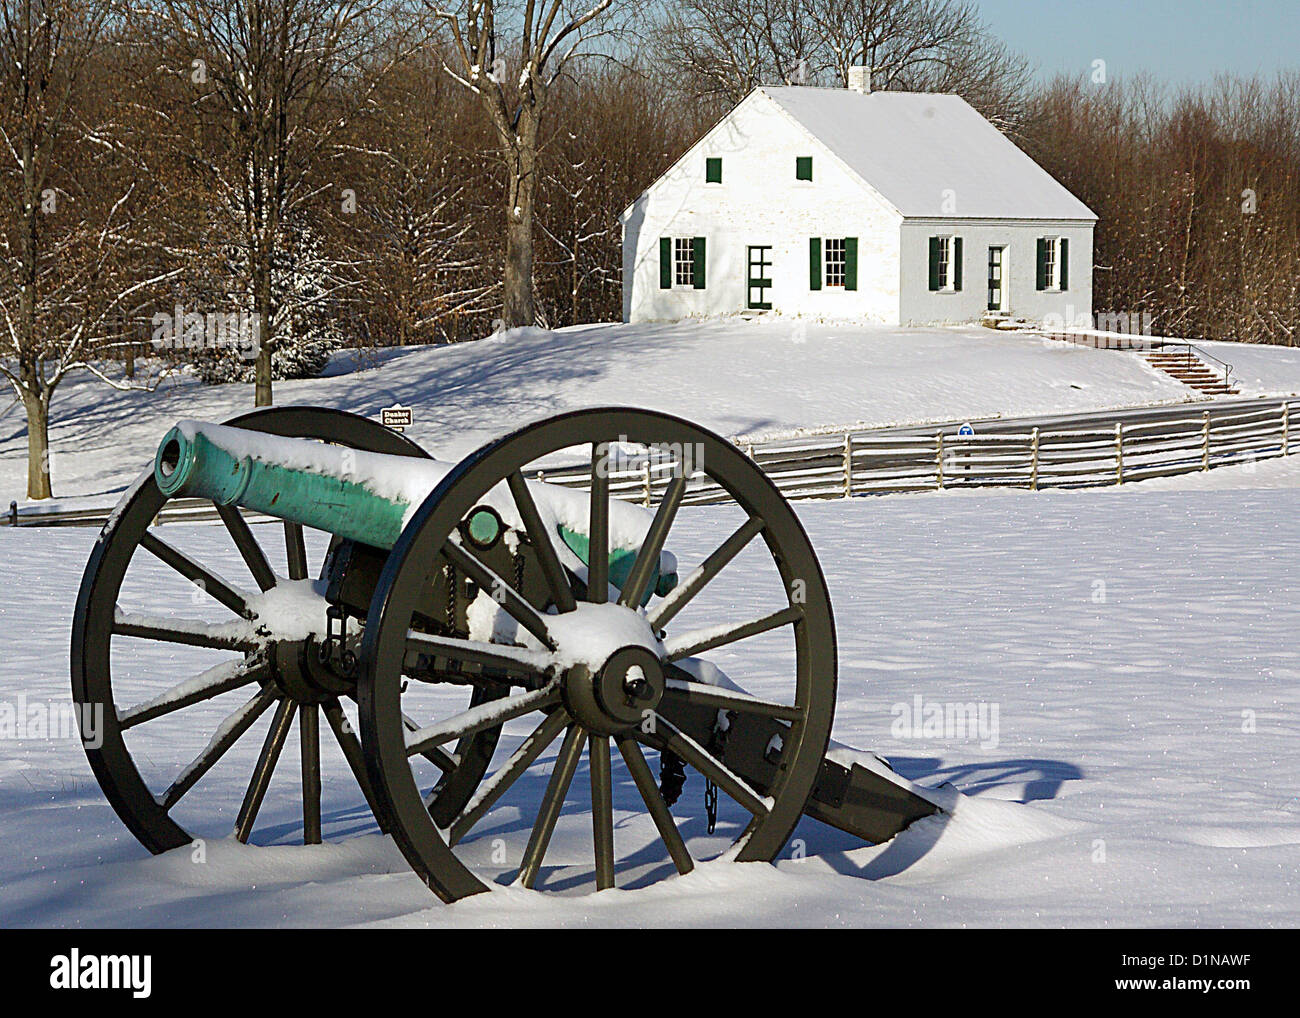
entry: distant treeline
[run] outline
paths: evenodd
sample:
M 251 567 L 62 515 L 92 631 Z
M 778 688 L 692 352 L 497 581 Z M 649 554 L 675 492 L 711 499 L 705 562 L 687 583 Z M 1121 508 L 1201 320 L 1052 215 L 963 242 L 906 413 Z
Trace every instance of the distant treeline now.
M 1173 92 L 1145 78 L 1097 85 L 1089 79 L 1055 82 L 1030 92 L 1016 141 L 1098 214 L 1094 275 L 1094 309 L 1140 320 L 1150 314 L 1152 332 L 1167 335 L 1288 345 L 1300 344 L 1300 72 L 1269 80 L 1222 78 L 1210 85 Z

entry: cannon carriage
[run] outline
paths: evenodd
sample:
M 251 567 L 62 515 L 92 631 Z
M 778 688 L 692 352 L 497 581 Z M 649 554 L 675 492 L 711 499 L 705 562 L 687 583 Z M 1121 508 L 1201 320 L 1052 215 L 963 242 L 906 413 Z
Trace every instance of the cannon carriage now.
M 829 596 L 814 550 L 792 509 L 758 467 L 728 441 L 665 413 L 619 408 L 578 411 L 525 426 L 453 465 L 437 462 L 410 440 L 365 418 L 318 408 L 276 408 L 242 416 L 221 426 L 181 422 L 162 439 L 153 467 L 130 488 L 100 536 L 84 574 L 72 631 L 73 698 L 105 719 L 85 751 L 111 805 L 143 846 L 156 853 L 190 844 L 196 832 L 178 818 L 182 802 L 201 818 L 204 779 L 265 716 L 271 717 L 233 822 L 236 839 L 251 838 L 296 720 L 298 724 L 302 841 L 322 841 L 322 715 L 381 831 L 390 834 L 418 876 L 447 902 L 507 881 L 545 887 L 544 862 L 566 805 L 588 797 L 590 855 L 576 871 L 599 890 L 617 885 L 624 870 L 649 878 L 690 871 L 700 858 L 773 861 L 805 814 L 874 843 L 941 808 L 876 758 L 829 743 L 836 693 L 835 631 Z M 155 521 L 168 499 L 211 499 L 256 590 L 239 585 L 159 534 Z M 124 580 L 140 564 L 177 573 L 226 616 L 220 623 L 194 623 L 162 604 L 143 612 L 120 607 Z M 669 550 L 673 526 L 694 484 L 704 479 L 735 503 L 734 517 L 689 570 Z M 653 512 L 610 498 L 610 469 L 620 452 L 690 448 Z M 201 752 L 160 784 L 149 758 L 150 732 L 201 714 L 209 726 Z M 211 651 L 220 661 L 189 678 L 166 674 L 140 648 L 167 644 Z M 493 840 L 507 802 L 528 837 L 509 866 L 485 866 L 481 842 Z M 553 457 L 578 452 L 590 466 L 584 490 L 560 488 L 535 478 Z M 691 772 L 704 778 L 707 827 L 685 811 L 682 786 Z M 655 839 L 630 838 L 615 809 L 644 815 Z M 748 560 L 743 590 L 728 591 L 728 564 Z M 211 705 L 237 694 L 243 701 L 211 725 Z M 577 797 L 574 783 L 585 756 L 590 796 Z M 775 641 L 780 650 L 751 661 L 755 641 Z M 250 524 L 249 517 L 274 518 L 280 526 Z M 714 832 L 721 811 L 726 842 Z

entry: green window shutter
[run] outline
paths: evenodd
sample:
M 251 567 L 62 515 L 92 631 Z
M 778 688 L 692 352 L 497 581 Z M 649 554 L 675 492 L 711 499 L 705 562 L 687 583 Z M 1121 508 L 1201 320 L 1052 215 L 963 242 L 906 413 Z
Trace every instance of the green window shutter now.
M 672 247 L 672 238 L 664 237 L 659 240 L 660 282 L 660 289 L 671 289 L 673 280 Z
M 822 259 L 821 238 L 810 238 L 809 250 L 810 254 L 810 277 L 809 282 L 810 290 L 820 290 L 822 286 Z
M 845 272 L 844 289 L 849 290 L 857 290 L 858 240 L 855 236 L 844 239 L 845 247 Z
M 1059 268 L 1060 290 L 1064 291 L 1068 289 L 1069 264 L 1068 251 L 1068 238 L 1062 237 L 1059 241 Z
M 693 284 L 695 289 L 706 289 L 706 242 L 704 237 L 695 237 L 692 242 L 693 246 Z
M 806 156 L 796 158 L 796 179 L 810 181 L 813 179 L 812 162 L 812 157 Z
M 963 280 L 963 246 L 961 237 L 954 237 L 952 241 L 953 277 L 953 289 L 961 292 Z
M 706 159 L 706 182 L 711 183 L 721 183 L 722 179 L 722 161 L 720 157 L 710 157 Z
M 1038 238 L 1037 243 L 1037 264 L 1036 289 L 1040 291 L 1046 290 L 1047 286 L 1047 238 Z
M 929 238 L 929 291 L 936 291 L 940 290 L 939 268 L 941 240 L 938 236 Z

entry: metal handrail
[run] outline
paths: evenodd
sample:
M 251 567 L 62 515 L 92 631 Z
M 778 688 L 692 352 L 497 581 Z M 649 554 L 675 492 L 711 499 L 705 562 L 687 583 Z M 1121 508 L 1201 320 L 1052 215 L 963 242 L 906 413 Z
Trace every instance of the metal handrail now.
M 1193 353 L 1198 358 L 1215 362 L 1223 367 L 1223 379 L 1225 385 L 1230 385 L 1230 376 L 1233 369 L 1233 365 L 1219 358 L 1188 341 L 1174 341 L 1160 340 L 1158 349 L 1163 350 L 1167 347 L 1172 346 L 1176 348 L 1181 348 L 1186 351 L 1189 365 L 1193 358 Z

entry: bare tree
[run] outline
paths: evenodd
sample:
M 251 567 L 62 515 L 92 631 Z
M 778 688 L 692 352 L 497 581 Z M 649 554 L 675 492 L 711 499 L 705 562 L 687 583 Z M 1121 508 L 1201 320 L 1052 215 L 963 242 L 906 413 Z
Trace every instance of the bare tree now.
M 355 215 L 336 216 L 338 245 L 350 253 L 359 278 L 351 296 L 367 325 L 357 332 L 377 345 L 443 341 L 461 337 L 462 327 L 479 336 L 501 285 L 491 266 L 501 247 L 485 219 L 490 206 L 481 172 L 482 153 L 493 149 L 489 129 L 463 89 L 443 73 L 439 56 L 421 51 L 394 70 L 375 97 L 380 111 L 346 148 L 347 178 L 359 180 L 364 196 Z
M 113 100 L 118 83 L 104 39 L 111 7 L 100 0 L 8 0 L 0 5 L 0 156 L 5 198 L 0 226 L 0 252 L 5 267 L 0 280 L 0 317 L 4 330 L 0 371 L 25 406 L 28 435 L 28 498 L 51 497 L 48 434 L 51 398 L 60 382 L 73 370 L 86 369 L 120 388 L 95 365 L 94 345 L 117 334 L 139 309 L 134 303 L 146 288 L 161 281 L 128 252 L 143 240 L 133 232 L 146 187 L 139 184 L 112 120 L 120 112 Z
M 698 125 L 682 115 L 688 108 L 665 103 L 657 81 L 641 66 L 606 64 L 564 81 L 554 97 L 560 126 L 548 135 L 542 149 L 542 181 L 539 198 L 538 318 L 554 327 L 618 317 L 621 303 L 622 254 L 620 213 L 634 196 L 651 183 L 695 139 Z
M 1132 322 L 1150 316 L 1153 330 L 1168 335 L 1294 345 L 1300 337 L 1300 76 L 1291 73 L 1270 82 L 1260 79 L 1224 79 L 1210 86 L 1172 91 L 1144 77 L 1103 84 L 1062 78 L 1033 96 L 1023 133 L 1028 152 L 1096 211 L 1094 307 Z
M 679 74 L 678 89 L 694 97 L 714 100 L 723 107 L 732 106 L 761 84 L 815 84 L 832 69 L 821 24 L 815 14 L 813 0 L 680 0 L 669 7 L 655 37 L 667 63 Z
M 531 325 L 535 321 L 533 267 L 539 144 L 552 86 L 579 53 L 589 52 L 602 40 L 613 42 L 637 7 L 635 0 L 541 0 L 520 0 L 515 4 L 498 0 L 466 0 L 455 10 L 435 8 L 436 15 L 450 28 L 453 58 L 443 65 L 452 76 L 476 96 L 497 137 L 498 153 L 506 168 L 505 243 L 503 282 L 503 320 L 508 327 Z
M 958 92 L 1002 126 L 1013 125 L 1029 79 L 1029 65 L 988 32 L 974 3 L 964 0 L 677 0 L 665 13 L 656 39 L 688 94 L 733 105 L 759 84 L 847 84 L 850 67 L 869 67 L 874 87 L 889 90 Z
M 284 288 L 275 286 L 276 271 L 283 271 L 294 227 L 321 201 L 342 200 L 347 181 L 335 186 L 325 171 L 339 138 L 355 118 L 371 110 L 374 88 L 403 53 L 391 31 L 393 0 L 154 0 L 133 12 L 142 30 L 152 41 L 171 77 L 159 90 L 173 126 L 172 142 L 185 147 L 216 214 L 214 225 L 220 241 L 237 249 L 249 301 L 260 331 L 255 373 L 255 405 L 270 405 L 272 398 L 272 353 L 298 309 L 283 305 Z

